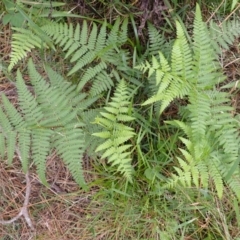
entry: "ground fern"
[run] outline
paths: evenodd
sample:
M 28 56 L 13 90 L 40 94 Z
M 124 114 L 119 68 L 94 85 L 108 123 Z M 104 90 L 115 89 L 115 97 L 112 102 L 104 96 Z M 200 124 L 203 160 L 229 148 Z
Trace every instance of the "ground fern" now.
M 31 92 L 23 79 L 22 75 L 18 69 L 17 76 L 16 87 L 18 92 L 19 108 L 14 107 L 3 93 L 2 96 L 2 106 L 0 109 L 0 133 L 1 155 L 5 157 L 4 149 L 7 148 L 7 154 L 8 162 L 11 163 L 15 152 L 19 156 L 24 172 L 28 170 L 31 159 L 36 166 L 38 174 L 43 183 L 48 184 L 45 177 L 46 169 L 46 159 L 51 150 L 55 148 L 57 152 L 67 165 L 74 178 L 82 187 L 86 187 L 83 175 L 81 164 L 82 155 L 85 148 L 84 140 L 84 136 L 82 128 L 84 124 L 80 121 L 77 115 L 78 108 L 86 95 L 80 96 L 77 92 L 75 86 L 62 79 L 58 74 L 48 67 L 48 76 L 51 82 L 47 82 L 36 70 L 32 61 L 30 60 L 28 66 L 28 70 L 33 90 L 35 95 Z
M 183 117 L 182 121 L 177 120 L 167 121 L 168 124 L 178 127 L 184 131 L 185 136 L 180 139 L 185 148 L 179 148 L 182 155 L 177 157 L 179 166 L 174 167 L 176 172 L 166 186 L 172 187 L 179 183 L 186 187 L 190 187 L 194 183 L 197 187 L 201 186 L 207 188 L 211 179 L 215 185 L 218 196 L 222 197 L 224 183 L 228 183 L 238 197 L 240 192 L 239 181 L 239 166 L 237 166 L 239 149 L 238 125 L 232 114 L 233 110 L 229 94 L 224 92 L 221 92 L 214 86 L 224 81 L 225 77 L 221 70 L 217 54 L 222 46 L 232 43 L 234 36 L 240 35 L 238 31 L 233 34 L 233 32 L 220 34 L 216 33 L 216 29 L 221 32 L 227 30 L 233 29 L 238 25 L 235 21 L 231 24 L 223 23 L 223 29 L 215 26 L 213 34 L 212 25 L 209 30 L 207 26 L 202 20 L 201 13 L 198 5 L 196 10 L 193 33 L 193 42 L 189 43 L 186 38 L 182 26 L 178 23 L 176 24 L 177 32 L 177 38 L 173 44 L 170 59 L 166 58 L 162 52 L 159 52 L 159 58 L 153 56 L 151 62 L 142 63 L 137 68 L 144 72 L 147 71 L 150 78 L 153 74 L 155 78 L 155 94 L 143 103 L 143 105 L 156 103 L 160 103 L 159 112 L 159 116 L 163 113 L 173 100 L 179 99 L 183 99 L 189 103 L 185 106 L 181 107 L 180 113 Z M 220 46 L 213 42 L 212 37 L 218 35 Z
M 104 131 L 93 133 L 93 135 L 101 138 L 106 139 L 102 144 L 98 146 L 96 150 L 97 152 L 101 151 L 102 153 L 101 158 L 107 158 L 109 163 L 113 166 L 117 165 L 118 166 L 117 170 L 125 176 L 128 181 L 132 182 L 133 166 L 132 168 L 131 161 L 132 161 L 130 148 L 133 146 L 129 143 L 127 143 L 135 134 L 134 129 L 122 123 L 134 121 L 134 118 L 128 114 L 131 105 L 129 99 L 131 97 L 131 93 L 124 80 L 122 80 L 117 87 L 113 97 L 111 101 L 107 105 L 104 109 L 105 111 L 100 112 L 101 116 L 95 119 L 95 123 L 103 127 Z

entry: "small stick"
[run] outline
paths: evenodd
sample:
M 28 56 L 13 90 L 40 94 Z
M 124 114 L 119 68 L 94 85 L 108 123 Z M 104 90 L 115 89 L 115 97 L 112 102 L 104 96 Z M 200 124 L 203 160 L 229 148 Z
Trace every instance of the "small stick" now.
M 26 219 L 25 220 L 30 228 L 33 230 L 34 230 L 34 226 L 33 225 L 30 216 L 29 218 L 28 207 L 30 194 L 31 188 L 31 182 L 29 178 L 29 174 L 28 171 L 25 175 L 26 183 L 26 190 L 25 197 L 24 201 L 23 206 L 20 211 L 18 215 L 13 218 L 9 220 L 0 220 L 0 224 L 7 225 L 12 223 L 16 221 L 22 216 Z

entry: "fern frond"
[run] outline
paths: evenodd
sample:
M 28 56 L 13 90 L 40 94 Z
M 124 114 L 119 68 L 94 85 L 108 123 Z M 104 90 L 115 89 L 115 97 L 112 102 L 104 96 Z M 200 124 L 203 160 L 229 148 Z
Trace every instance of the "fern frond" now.
M 58 125 L 59 126 L 63 126 L 72 121 L 73 118 L 76 117 L 76 112 L 77 110 L 73 108 L 69 110 L 69 99 L 66 95 L 62 94 L 62 90 L 60 90 L 54 87 L 50 87 L 50 86 L 42 77 L 36 70 L 33 65 L 32 61 L 29 62 L 29 72 L 31 79 L 31 81 L 34 87 L 36 95 L 36 99 L 39 103 L 43 113 L 45 117 L 41 120 L 40 125 L 51 127 Z
M 13 33 L 12 37 L 11 48 L 10 63 L 8 69 L 10 71 L 16 65 L 18 61 L 24 59 L 27 55 L 32 49 L 37 48 L 47 47 L 40 37 L 35 34 L 30 30 L 22 28 L 13 28 L 16 32 L 17 33 Z
M 84 146 L 84 136 L 83 132 L 79 127 L 82 125 L 78 126 L 77 124 L 74 125 L 69 125 L 68 127 L 60 128 L 56 131 L 56 134 L 54 138 L 54 145 L 58 153 L 61 157 L 68 167 L 74 179 L 78 184 L 84 188 L 86 188 L 86 185 L 84 179 L 82 167 L 80 159 L 82 159 Z
M 85 149 L 84 139 L 84 135 L 82 130 L 83 124 L 80 120 L 77 115 L 81 106 L 81 102 L 85 100 L 86 94 L 80 94 L 76 91 L 76 87 L 67 82 L 59 75 L 51 69 L 47 67 L 47 71 L 50 81 L 47 82 L 39 73 L 36 69 L 31 59 L 28 65 L 28 71 L 32 85 L 31 87 L 34 93 L 30 92 L 23 79 L 19 70 L 17 73 L 17 79 L 16 83 L 19 100 L 19 105 L 16 109 L 3 93 L 2 100 L 3 106 L 0 110 L 0 153 L 4 158 L 5 154 L 5 149 L 7 149 L 8 162 L 11 163 L 14 153 L 16 152 L 21 162 L 24 172 L 28 171 L 30 159 L 36 165 L 38 174 L 43 183 L 47 184 L 45 175 L 46 169 L 46 159 L 51 150 L 55 148 L 64 161 L 68 166 L 74 178 L 82 187 L 86 186 L 84 180 L 81 164 L 82 154 Z
M 38 124 L 41 119 L 42 119 L 43 115 L 40 108 L 38 108 L 38 104 L 36 100 L 25 84 L 25 83 L 19 70 L 17 72 L 17 79 L 16 86 L 18 91 L 18 95 L 19 103 L 21 106 L 22 114 L 23 112 L 26 121 L 33 125 L 34 125 Z
M 85 124 L 84 131 L 85 147 L 87 151 L 92 157 L 96 156 L 95 149 L 104 142 L 104 140 L 100 138 L 96 138 L 96 137 L 92 135 L 93 133 L 100 132 L 104 131 L 104 128 L 97 124 L 93 124 L 95 119 L 100 113 L 103 109 L 93 109 L 82 112 L 80 114 L 81 121 Z
M 18 130 L 18 139 L 19 151 L 20 157 L 19 155 L 22 165 L 23 171 L 26 173 L 28 169 L 29 161 L 30 157 L 30 153 L 31 135 L 31 131 L 29 129 L 25 128 Z
M 144 105 L 154 103 L 160 101 L 160 109 L 159 114 L 161 114 L 171 102 L 173 99 L 187 95 L 190 90 L 191 86 L 191 82 L 193 78 L 192 67 L 192 56 L 190 48 L 188 44 L 181 25 L 177 23 L 177 31 L 178 37 L 173 46 L 171 60 L 171 64 L 169 64 L 167 60 L 161 52 L 159 52 L 159 62 L 154 56 L 152 59 L 152 64 L 147 63 L 140 65 L 139 69 L 145 71 L 147 70 L 150 77 L 155 72 L 156 82 L 156 88 L 157 86 L 156 94 L 143 103 Z
M 213 47 L 211 44 L 211 40 L 209 32 L 206 25 L 202 20 L 201 13 L 199 6 L 197 4 L 194 25 L 194 33 L 193 37 L 194 41 L 193 46 L 193 69 L 194 73 L 197 77 L 197 82 L 199 90 L 200 88 L 206 90 L 210 88 L 215 84 L 217 84 L 221 82 L 225 79 L 223 74 L 221 73 L 219 64 L 217 60 L 215 52 Z
M 46 159 L 49 154 L 51 148 L 50 143 L 50 138 L 53 133 L 54 132 L 50 129 L 46 129 L 41 128 L 37 129 L 33 129 L 32 132 L 32 157 L 33 161 L 37 167 L 37 172 L 39 177 L 43 184 L 47 185 L 46 176 L 45 178 L 46 168 Z
M 7 148 L 7 154 L 8 164 L 11 165 L 12 163 L 15 151 L 16 142 L 17 138 L 17 133 L 13 131 L 10 131 L 8 134 L 7 138 L 6 139 L 6 145 L 5 145 Z
M 219 170 L 219 167 L 221 164 L 219 157 L 213 153 L 209 161 L 208 167 L 209 171 L 209 174 L 212 178 L 216 188 L 217 192 L 219 198 L 221 198 L 223 194 L 223 178 L 222 174 Z
M 17 127 L 15 128 L 19 129 L 25 126 L 26 125 L 24 120 L 20 113 L 16 110 L 16 109 L 10 102 L 4 94 L 2 96 L 3 105 L 5 112 L 6 115 L 10 122 L 12 126 Z
M 107 90 L 112 88 L 114 85 L 114 83 L 111 77 L 104 71 L 103 71 L 96 76 L 92 86 L 90 92 L 89 92 L 91 96 L 95 96 L 98 95 L 103 92 Z M 102 80 L 105 79 L 104 81 Z
M 192 91 L 189 97 L 190 104 L 187 107 L 189 111 L 189 115 L 188 116 L 192 123 L 191 126 L 194 139 L 195 138 L 201 141 L 201 139 L 205 137 L 207 125 L 207 121 L 209 118 L 211 114 L 210 107 L 210 100 L 208 96 L 208 95 L 203 92 Z
M 122 60 L 119 54 L 118 47 L 125 43 L 127 39 L 127 18 L 121 25 L 120 19 L 117 19 L 114 24 L 111 30 L 107 35 L 107 30 L 106 28 L 107 24 L 105 21 L 101 26 L 99 30 L 94 22 L 91 26 L 84 21 L 81 27 L 78 23 L 74 31 L 73 25 L 61 24 L 55 23 L 42 27 L 43 31 L 58 44 L 63 47 L 63 51 L 66 52 L 65 59 L 70 57 L 70 62 L 74 64 L 68 74 L 68 76 L 80 71 L 82 76 L 81 76 L 78 87 L 79 92 L 88 82 L 93 82 L 92 88 L 90 93 L 93 97 L 104 91 L 110 89 L 113 85 L 114 80 L 107 71 L 107 63 L 113 64 L 115 68 L 122 64 Z
M 212 44 L 217 54 L 221 53 L 221 48 L 228 49 L 231 44 L 233 44 L 233 43 L 237 36 L 238 38 L 240 35 L 240 21 L 238 20 L 230 20 L 226 21 L 223 21 L 220 26 L 211 20 L 209 27 L 209 31 L 211 36 L 212 42 Z
M 133 170 L 131 164 L 131 153 L 129 150 L 132 144 L 124 144 L 129 140 L 135 135 L 135 134 L 132 128 L 123 124 L 122 122 L 129 122 L 134 120 L 134 118 L 128 115 L 129 106 L 130 104 L 129 99 L 131 95 L 125 81 L 122 80 L 118 85 L 114 94 L 111 100 L 104 109 L 105 109 L 105 112 L 100 112 L 101 116 L 95 119 L 95 123 L 103 127 L 105 131 L 94 133 L 91 135 L 106 139 L 102 144 L 97 147 L 96 152 L 103 151 L 102 158 L 107 158 L 109 162 L 113 166 L 117 165 L 118 166 L 117 170 L 125 176 L 128 181 L 132 182 L 132 176 Z
M 228 183 L 232 190 L 236 195 L 239 201 L 240 199 L 240 184 L 239 175 L 237 174 L 233 174 L 231 177 L 231 179 L 229 179 Z

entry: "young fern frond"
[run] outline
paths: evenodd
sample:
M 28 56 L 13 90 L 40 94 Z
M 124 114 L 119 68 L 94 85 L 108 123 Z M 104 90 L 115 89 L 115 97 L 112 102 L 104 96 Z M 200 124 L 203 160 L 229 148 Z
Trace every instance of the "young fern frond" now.
M 171 60 L 171 64 L 169 64 L 162 52 L 159 52 L 159 60 L 153 56 L 152 59 L 152 64 L 148 63 L 139 65 L 137 68 L 143 71 L 148 71 L 149 78 L 153 74 L 155 74 L 156 87 L 158 88 L 155 94 L 142 104 L 144 105 L 159 102 L 160 102 L 160 109 L 159 114 L 161 114 L 171 102 L 173 99 L 185 96 L 190 91 L 191 85 L 190 79 L 192 80 L 193 75 L 191 71 L 192 57 L 190 48 L 188 45 L 187 41 L 180 24 L 177 24 L 177 39 L 173 46 Z
M 32 61 L 30 60 L 28 66 L 28 70 L 33 90 L 36 96 L 29 90 L 19 70 L 17 73 L 17 78 L 16 85 L 18 93 L 19 103 L 19 111 L 11 104 L 5 95 L 2 96 L 3 107 L 0 108 L 0 133 L 1 155 L 4 156 L 4 149 L 7 149 L 8 162 L 11 163 L 15 151 L 18 154 L 24 171 L 28 171 L 30 159 L 32 159 L 37 168 L 38 175 L 43 183 L 48 184 L 45 177 L 46 167 L 46 158 L 54 147 L 67 165 L 77 183 L 85 188 L 85 184 L 81 164 L 82 155 L 85 148 L 84 139 L 82 128 L 84 124 L 79 120 L 77 114 L 78 110 L 77 107 L 81 106 L 81 102 L 87 95 L 78 93 L 75 86 L 68 83 L 60 76 L 51 69 L 47 67 L 47 71 L 50 82 L 47 82 L 36 70 Z
M 93 136 L 96 136 L 105 139 L 103 143 L 97 147 L 96 152 L 100 151 L 104 154 L 101 155 L 102 158 L 107 158 L 109 163 L 113 166 L 117 165 L 118 166 L 117 170 L 125 176 L 128 181 L 132 182 L 133 168 L 131 164 L 131 152 L 129 149 L 133 146 L 129 143 L 125 143 L 128 141 L 135 135 L 134 129 L 124 124 L 125 123 L 133 121 L 135 119 L 128 115 L 129 107 L 131 104 L 129 100 L 131 93 L 124 80 L 122 80 L 118 85 L 114 94 L 110 102 L 104 107 L 105 111 L 100 113 L 101 117 L 97 117 L 95 120 L 95 123 L 103 127 L 104 131 L 93 133 Z

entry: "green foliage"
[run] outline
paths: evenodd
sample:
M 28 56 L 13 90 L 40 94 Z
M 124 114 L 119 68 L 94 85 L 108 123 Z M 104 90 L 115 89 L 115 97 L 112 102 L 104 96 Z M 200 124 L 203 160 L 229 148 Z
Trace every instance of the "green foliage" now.
M 40 2 L 29 1 L 25 1 L 3 0 L 6 9 L 6 13 L 3 17 L 3 24 L 10 24 L 14 32 L 12 36 L 11 51 L 11 60 L 8 68 L 9 72 L 20 60 L 24 59 L 31 50 L 35 48 L 42 49 L 51 48 L 55 50 L 54 46 L 51 39 L 45 34 L 41 27 L 47 24 L 51 24 L 51 18 L 60 19 L 67 16 L 70 17 L 76 17 L 76 15 L 71 14 L 67 12 L 61 11 L 58 9 L 66 4 L 65 3 L 43 0 Z
M 50 68 L 46 66 L 49 83 L 36 71 L 32 61 L 29 61 L 28 70 L 32 86 L 27 86 L 23 79 L 22 75 L 18 69 L 17 76 L 16 86 L 18 93 L 18 107 L 14 107 L 3 93 L 2 95 L 2 107 L 0 108 L 1 144 L 1 154 L 4 158 L 5 147 L 7 151 L 8 162 L 11 163 L 15 151 L 18 154 L 24 171 L 28 171 L 30 158 L 37 167 L 39 176 L 43 183 L 47 184 L 45 176 L 46 168 L 46 158 L 54 147 L 59 155 L 67 165 L 77 183 L 84 187 L 85 185 L 81 164 L 81 162 L 84 146 L 84 135 L 82 129 L 84 124 L 77 118 L 77 113 L 82 100 L 85 96 L 84 94 L 80 97 L 76 90 L 75 86 L 70 84 Z M 29 88 L 33 89 L 35 96 L 32 92 Z
M 228 30 L 234 29 L 238 26 L 239 22 L 234 21 L 229 24 L 224 24 L 223 32 L 217 36 L 219 45 L 213 44 L 211 33 L 217 29 L 208 29 L 206 25 L 202 20 L 199 7 L 197 6 L 194 24 L 193 37 L 193 43 L 188 43 L 181 25 L 177 21 L 177 38 L 174 43 L 172 48 L 171 59 L 167 60 L 162 52 L 159 52 L 159 60 L 153 55 L 151 64 L 147 62 L 137 67 L 143 71 L 148 71 L 149 77 L 154 74 L 155 78 L 156 93 L 142 104 L 160 103 L 159 114 L 163 113 L 173 100 L 178 99 L 183 99 L 188 101 L 187 105 L 181 108 L 182 120 L 176 120 L 168 121 L 168 123 L 183 130 L 186 137 L 179 138 L 185 147 L 180 148 L 183 157 L 177 157 L 180 166 L 174 168 L 177 172 L 169 182 L 168 187 L 173 187 L 179 182 L 186 187 L 190 187 L 193 183 L 198 187 L 208 188 L 210 178 L 214 181 L 219 198 L 223 195 L 223 182 L 228 183 L 240 200 L 239 174 L 238 159 L 239 148 L 238 125 L 232 114 L 233 110 L 229 94 L 216 89 L 215 85 L 223 81 L 225 77 L 221 71 L 221 67 L 217 60 L 217 54 L 221 46 L 226 45 L 227 38 L 229 43 L 233 42 L 233 37 L 240 33 L 239 30 L 234 33 Z
M 233 110 L 230 103 L 230 97 L 226 92 L 221 92 L 215 86 L 225 80 L 218 59 L 219 52 L 233 42 L 235 37 L 240 35 L 238 20 L 225 22 L 220 27 L 212 22 L 209 28 L 202 20 L 200 9 L 197 5 L 194 24 L 192 42 L 190 38 L 186 36 L 186 30 L 180 22 L 176 22 L 177 37 L 175 41 L 167 41 L 150 23 L 148 27 L 149 39 L 149 47 L 141 57 L 135 51 L 131 59 L 127 50 L 123 48 L 128 39 L 128 18 L 121 21 L 119 17 L 110 28 L 106 21 L 99 27 L 93 21 L 89 24 L 86 20 L 76 25 L 46 21 L 30 33 L 28 28 L 14 28 L 12 47 L 13 51 L 9 70 L 31 50 L 35 47 L 44 48 L 48 46 L 62 48 L 65 60 L 69 60 L 70 64 L 68 76 L 76 75 L 80 76 L 77 87 L 64 81 L 62 77 L 47 67 L 50 83 L 43 81 L 41 76 L 34 71 L 32 66 L 29 70 L 36 98 L 26 91 L 26 86 L 18 80 L 19 102 L 21 110 L 21 114 L 7 103 L 7 98 L 3 97 L 4 108 L 3 113 L 8 112 L 3 121 L 4 126 L 10 134 L 6 140 L 6 135 L 1 136 L 1 141 L 11 147 L 7 152 L 10 163 L 15 150 L 13 146 L 17 145 L 21 154 L 24 171 L 28 168 L 28 156 L 31 150 L 42 179 L 45 171 L 43 162 L 52 147 L 56 149 L 68 166 L 79 183 L 84 181 L 76 171 L 76 160 L 84 151 L 88 151 L 91 156 L 106 158 L 112 166 L 118 165 L 117 171 L 123 174 L 129 182 L 133 182 L 132 151 L 136 144 L 141 157 L 145 161 L 144 166 L 148 169 L 154 169 L 148 163 L 139 144 L 139 139 L 143 139 L 146 132 L 151 132 L 151 142 L 157 141 L 151 129 L 158 120 L 172 103 L 182 99 L 185 104 L 179 108 L 179 116 L 182 120 L 176 119 L 168 122 L 167 128 L 177 127 L 183 130 L 184 134 L 180 139 L 180 156 L 175 155 L 179 165 L 174 167 L 177 172 L 166 185 L 173 187 L 179 182 L 188 187 L 193 183 L 198 187 L 209 187 L 209 180 L 213 180 L 220 198 L 222 196 L 224 183 L 228 183 L 239 198 L 240 189 L 238 185 L 239 168 L 236 167 L 238 162 L 238 123 L 232 114 Z M 141 124 L 142 135 L 138 137 L 137 143 L 132 139 L 134 135 L 133 127 L 126 125 L 133 121 L 130 98 L 138 90 L 140 101 L 146 99 L 139 110 L 133 111 L 137 122 Z M 90 105 L 97 100 L 102 93 L 108 91 L 109 95 L 116 82 L 118 83 L 112 99 L 102 108 L 89 109 Z M 151 106 L 148 114 L 150 121 L 146 120 L 146 115 L 140 113 L 147 105 Z M 140 72 L 148 72 L 149 82 L 143 83 L 138 80 L 146 76 Z M 27 18 L 29 26 L 34 27 L 34 23 L 31 19 Z M 31 129 L 35 125 L 47 130 L 41 131 L 37 128 Z M 157 113 L 157 118 L 152 112 L 153 107 Z M 129 83 L 133 83 L 135 87 L 130 89 Z M 88 93 L 76 95 L 76 91 Z M 4 155 L 4 149 L 1 145 L 1 154 Z M 6 119 L 13 121 L 9 126 Z M 139 86 L 147 87 L 143 91 Z M 139 66 L 132 69 L 137 62 Z M 85 90 L 86 83 L 89 90 Z M 38 138 L 42 139 L 36 144 Z M 74 145 L 73 139 L 77 140 Z
M 107 31 L 107 24 L 105 21 L 99 30 L 95 23 L 89 24 L 85 21 L 83 21 L 82 25 L 79 24 L 74 28 L 73 24 L 66 24 L 53 22 L 49 22 L 45 25 L 41 26 L 40 31 L 44 33 L 49 40 L 57 46 L 62 47 L 62 51 L 65 52 L 65 59 L 68 59 L 73 65 L 67 75 L 71 75 L 79 71 L 81 77 L 78 86 L 79 92 L 89 81 L 91 85 L 90 95 L 95 96 L 114 86 L 114 79 L 118 81 L 120 79 L 119 75 L 115 69 L 120 68 L 126 64 L 121 60 L 127 57 L 125 51 L 119 49 L 127 40 L 127 28 L 128 22 L 127 18 L 121 23 L 119 17 L 115 22 L 110 31 Z M 39 48 L 47 48 L 47 42 L 42 40 L 40 36 L 22 28 L 13 28 L 17 32 L 13 34 L 11 59 L 10 70 L 17 62 L 17 61 L 27 56 L 27 53 L 36 47 Z M 112 70 L 109 71 L 109 66 L 112 65 Z
M 109 73 L 108 70 L 110 64 L 116 67 L 122 65 L 121 61 L 121 52 L 119 49 L 127 40 L 127 26 L 128 22 L 126 18 L 121 25 L 120 21 L 119 17 L 115 22 L 110 32 L 107 31 L 107 24 L 105 21 L 99 31 L 96 24 L 94 22 L 91 27 L 85 20 L 81 27 L 78 23 L 75 29 L 71 23 L 70 25 L 64 24 L 58 24 L 56 23 L 44 26 L 42 29 L 48 36 L 52 38 L 54 42 L 63 48 L 63 52 L 66 52 L 65 59 L 70 57 L 70 62 L 75 63 L 67 75 L 71 75 L 80 69 L 81 78 L 78 85 L 78 90 L 81 90 L 89 81 L 92 85 L 90 93 L 93 96 L 97 95 L 102 92 L 111 88 L 114 84 L 113 79 L 117 73 L 113 71 Z
M 93 135 L 101 138 L 106 139 L 102 144 L 97 147 L 96 151 L 103 151 L 101 158 L 107 158 L 109 163 L 113 166 L 118 165 L 117 171 L 124 174 L 124 175 L 128 181 L 132 182 L 133 169 L 131 164 L 132 160 L 130 156 L 132 152 L 128 150 L 133 146 L 130 143 L 124 144 L 131 139 L 135 134 L 134 129 L 130 127 L 123 124 L 125 122 L 131 122 L 135 119 L 129 115 L 130 108 L 131 104 L 129 100 L 131 93 L 124 80 L 122 80 L 118 85 L 114 94 L 111 101 L 104 108 L 106 112 L 100 112 L 101 116 L 95 119 L 95 123 L 100 125 L 105 129 L 102 131 L 97 133 L 93 133 Z

